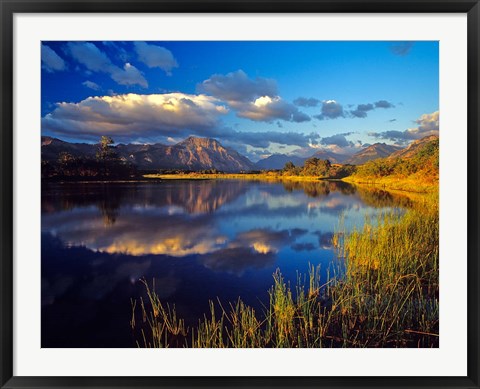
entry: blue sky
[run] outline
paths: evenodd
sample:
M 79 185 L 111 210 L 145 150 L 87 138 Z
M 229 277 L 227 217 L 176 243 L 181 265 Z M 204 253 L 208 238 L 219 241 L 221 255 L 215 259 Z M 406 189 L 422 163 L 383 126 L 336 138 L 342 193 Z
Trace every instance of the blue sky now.
M 96 142 L 101 135 L 110 135 L 116 142 L 155 143 L 173 144 L 190 135 L 214 138 L 255 160 L 277 152 L 308 156 L 323 148 L 349 155 L 372 143 L 379 142 L 403 145 L 427 135 L 439 133 L 439 79 L 438 42 L 327 41 L 295 42 L 81 42 L 42 42 L 42 107 L 42 135 L 54 136 L 67 141 Z

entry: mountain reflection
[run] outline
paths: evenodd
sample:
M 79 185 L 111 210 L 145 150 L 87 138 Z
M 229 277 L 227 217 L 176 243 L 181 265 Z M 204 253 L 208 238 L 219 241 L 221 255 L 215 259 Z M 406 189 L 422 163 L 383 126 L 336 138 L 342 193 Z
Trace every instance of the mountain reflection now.
M 42 213 L 50 213 L 95 205 L 109 220 L 108 224 L 113 224 L 117 218 L 116 210 L 121 206 L 127 204 L 134 204 L 146 207 L 157 207 L 176 206 L 191 214 L 200 213 L 211 213 L 245 193 L 248 187 L 246 181 L 230 181 L 196 180 L 180 182 L 175 181 L 150 184 L 135 183 L 101 184 L 95 183 L 73 184 L 47 184 L 42 187 Z

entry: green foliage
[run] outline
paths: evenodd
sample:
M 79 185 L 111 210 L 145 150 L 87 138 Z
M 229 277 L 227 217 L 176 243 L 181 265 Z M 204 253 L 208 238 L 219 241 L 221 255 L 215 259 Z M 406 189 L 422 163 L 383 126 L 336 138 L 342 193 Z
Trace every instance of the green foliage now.
M 356 169 L 356 166 L 346 164 L 348 165 L 339 165 L 331 166 L 333 167 L 329 170 L 329 174 L 331 178 L 334 178 L 339 179 L 344 178 L 350 176 L 355 173 Z
M 296 167 L 293 162 L 289 161 L 290 162 L 287 162 L 282 170 L 282 174 L 285 176 L 298 176 L 302 174 L 303 168 L 301 167 Z
M 286 163 L 283 169 L 284 171 L 289 172 L 294 170 L 295 168 L 295 164 L 294 166 L 293 162 L 290 161 Z
M 322 160 L 315 157 L 311 157 L 305 161 L 303 171 L 303 175 L 311 176 L 328 177 L 331 166 L 332 166 L 329 160 Z
M 352 165 L 340 165 L 336 164 L 334 165 L 328 160 L 323 160 L 313 157 L 306 160 L 303 167 L 297 167 L 291 162 L 287 162 L 282 170 L 282 174 L 285 176 L 303 176 L 308 177 L 329 178 L 340 179 L 352 175 L 355 171 L 356 167 Z
M 306 160 L 303 167 L 296 167 L 291 161 L 287 162 L 282 170 L 282 174 L 285 176 L 305 176 L 312 177 L 327 178 L 331 177 L 335 170 L 329 160 L 323 160 L 313 157 Z
M 439 161 L 439 140 L 435 139 L 425 144 L 413 157 L 406 159 L 379 159 L 367 162 L 363 165 L 357 167 L 356 175 L 360 177 L 366 177 L 381 178 L 391 176 L 407 177 L 413 175 L 420 175 L 431 180 L 438 179 Z

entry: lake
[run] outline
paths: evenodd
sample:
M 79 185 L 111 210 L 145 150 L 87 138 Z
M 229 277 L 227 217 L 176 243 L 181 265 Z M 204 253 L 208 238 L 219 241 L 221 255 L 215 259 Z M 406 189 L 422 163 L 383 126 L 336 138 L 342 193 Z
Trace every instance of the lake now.
M 240 295 L 243 301 L 259 310 L 268 300 L 268 290 L 273 282 L 272 275 L 278 267 L 286 279 L 294 283 L 298 273 L 307 274 L 309 265 L 321 265 L 321 278 L 326 281 L 328 269 L 341 268 L 341 259 L 337 259 L 331 241 L 334 231 L 338 231 L 340 220 L 347 231 L 362 226 L 366 215 L 374 215 L 385 210 L 400 209 L 409 205 L 409 199 L 380 190 L 364 190 L 342 182 L 272 182 L 221 180 L 172 180 L 157 182 L 117 183 L 42 183 L 42 347 L 135 347 L 136 335 L 132 333 L 129 322 L 132 314 L 131 301 L 145 295 L 145 289 L 138 279 L 155 280 L 156 290 L 162 301 L 175 304 L 179 316 L 185 318 L 187 326 L 194 325 L 208 310 L 208 301 L 219 298 L 223 303 L 234 302 Z

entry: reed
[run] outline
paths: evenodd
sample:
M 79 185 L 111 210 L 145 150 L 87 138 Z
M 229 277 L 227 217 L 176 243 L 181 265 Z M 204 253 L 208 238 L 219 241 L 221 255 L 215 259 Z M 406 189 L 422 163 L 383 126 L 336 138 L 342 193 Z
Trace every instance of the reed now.
M 148 298 L 147 304 L 140 300 L 140 321 L 136 312 L 136 302 L 132 301 L 132 316 L 131 325 L 142 341 L 137 342 L 139 347 L 263 348 L 270 347 L 439 347 L 439 309 L 439 264 L 438 195 L 430 195 L 415 204 L 403 214 L 396 212 L 386 212 L 375 218 L 367 218 L 362 228 L 348 233 L 341 226 L 332 238 L 338 257 L 337 266 L 331 270 L 325 283 L 321 284 L 319 268 L 310 266 L 308 276 L 299 274 L 294 286 L 285 280 L 278 269 L 273 275 L 273 285 L 269 292 L 269 300 L 262 312 L 257 312 L 239 299 L 225 307 L 220 300 L 210 302 L 210 313 L 199 320 L 196 328 L 186 329 L 183 320 L 177 318 L 174 307 L 162 304 L 152 288 L 143 280 Z
M 396 214 L 392 212 L 380 215 L 376 221 L 366 221 L 362 229 L 338 236 L 337 251 L 345 260 L 345 277 L 337 281 L 334 287 L 329 290 L 334 306 L 341 313 L 334 316 L 334 324 L 331 328 L 335 335 L 352 340 L 361 347 L 397 347 L 418 346 L 423 347 L 438 346 L 439 241 L 438 218 L 438 200 L 433 196 L 422 204 L 417 204 L 403 215 Z

